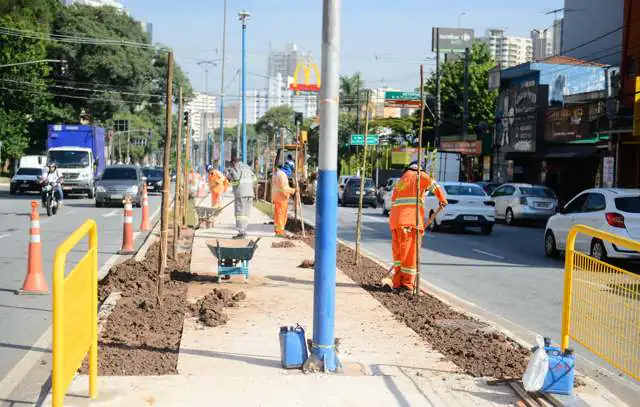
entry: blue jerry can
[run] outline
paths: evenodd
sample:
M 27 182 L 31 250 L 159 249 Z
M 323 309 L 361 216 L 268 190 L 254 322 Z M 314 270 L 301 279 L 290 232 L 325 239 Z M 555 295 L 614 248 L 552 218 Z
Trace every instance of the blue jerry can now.
M 284 326 L 280 328 L 279 336 L 282 367 L 286 369 L 301 368 L 308 357 L 306 341 L 304 329 L 299 325 L 294 326 Z
M 575 364 L 575 356 L 572 349 L 567 349 L 563 354 L 559 348 L 551 349 L 547 352 L 549 360 L 549 367 L 541 392 L 569 395 L 571 394 L 574 386 Z

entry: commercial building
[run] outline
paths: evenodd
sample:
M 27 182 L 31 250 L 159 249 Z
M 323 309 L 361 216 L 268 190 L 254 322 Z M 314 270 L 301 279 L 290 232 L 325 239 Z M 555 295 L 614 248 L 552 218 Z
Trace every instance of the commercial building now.
M 139 22 L 139 23 L 142 29 L 142 31 L 148 35 L 150 44 L 151 43 L 153 43 L 153 24 L 149 22 L 143 21 Z
M 533 60 L 533 47 L 531 38 L 518 37 L 505 35 L 505 29 L 491 28 L 486 30 L 485 36 L 480 39 L 488 44 L 489 50 L 497 64 L 504 68 L 515 66 Z

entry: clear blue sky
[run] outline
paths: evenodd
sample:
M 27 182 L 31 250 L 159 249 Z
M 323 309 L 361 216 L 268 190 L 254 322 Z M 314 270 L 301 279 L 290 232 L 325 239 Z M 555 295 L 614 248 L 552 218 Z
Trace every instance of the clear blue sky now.
M 428 72 L 434 65 L 431 49 L 431 30 L 432 26 L 457 27 L 459 14 L 465 12 L 461 19 L 461 27 L 475 29 L 476 36 L 482 36 L 487 27 L 504 27 L 509 35 L 529 37 L 529 31 L 534 28 L 545 28 L 552 25 L 553 17 L 543 13 L 563 6 L 563 0 L 541 0 L 535 1 L 502 0 L 342 0 L 342 30 L 341 73 L 346 74 L 361 71 L 368 86 L 375 87 L 386 85 L 392 87 L 413 88 L 417 85 L 419 64 L 423 62 Z M 236 15 L 244 8 L 251 13 L 247 34 L 248 48 L 247 71 L 259 74 L 266 73 L 268 48 L 283 49 L 289 41 L 298 44 L 300 49 L 312 52 L 317 63 L 320 63 L 322 4 L 321 0 L 228 0 L 226 82 L 231 80 L 241 61 L 241 26 Z M 173 49 L 181 66 L 189 75 L 196 90 L 204 90 L 204 70 L 196 64 L 198 59 L 220 59 L 215 49 L 221 49 L 223 0 L 121 0 L 136 19 L 150 21 L 154 26 L 154 41 L 168 45 Z M 218 92 L 220 85 L 220 70 L 217 66 L 209 74 L 209 92 Z M 257 76 L 248 76 L 248 88 L 265 88 L 265 80 Z M 236 81 L 231 89 L 238 89 Z

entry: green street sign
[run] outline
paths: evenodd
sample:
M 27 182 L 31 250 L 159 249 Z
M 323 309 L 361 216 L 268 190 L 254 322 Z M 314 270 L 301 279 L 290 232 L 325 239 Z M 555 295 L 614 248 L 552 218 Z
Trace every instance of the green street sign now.
M 385 100 L 402 101 L 413 101 L 415 100 L 420 101 L 420 93 L 416 92 L 391 91 L 385 91 Z
M 353 145 L 364 145 L 364 135 L 362 134 L 352 134 L 351 137 L 350 144 Z M 377 135 L 368 135 L 367 138 L 367 145 L 378 145 L 379 143 L 379 136 Z

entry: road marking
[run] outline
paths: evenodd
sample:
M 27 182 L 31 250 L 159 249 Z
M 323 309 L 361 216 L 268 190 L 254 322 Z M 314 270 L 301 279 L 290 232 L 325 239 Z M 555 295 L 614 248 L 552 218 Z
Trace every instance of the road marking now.
M 2 239 L 11 236 L 8 234 L 3 234 L 5 235 L 0 235 L 0 239 Z
M 117 216 L 120 211 L 119 211 L 116 209 L 115 209 L 110 212 L 101 216 L 106 217 L 110 217 Z
M 504 257 L 484 251 L 477 249 L 472 249 L 472 251 L 489 256 L 495 258 L 500 259 L 504 259 Z

